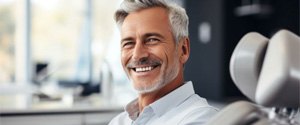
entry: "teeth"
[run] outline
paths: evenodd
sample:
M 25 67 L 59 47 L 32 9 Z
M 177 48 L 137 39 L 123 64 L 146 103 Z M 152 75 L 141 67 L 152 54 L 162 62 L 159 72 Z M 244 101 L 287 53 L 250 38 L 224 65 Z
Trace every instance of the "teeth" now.
M 150 71 L 154 68 L 150 66 L 148 67 L 144 67 L 136 68 L 136 72 L 141 72 Z

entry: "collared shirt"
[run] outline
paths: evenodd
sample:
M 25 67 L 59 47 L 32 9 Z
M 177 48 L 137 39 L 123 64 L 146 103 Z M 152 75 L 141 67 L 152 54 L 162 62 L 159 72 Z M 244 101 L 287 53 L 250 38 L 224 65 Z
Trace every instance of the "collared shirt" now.
M 108 125 L 158 125 L 162 124 L 169 125 L 200 125 L 205 123 L 210 118 L 217 113 L 217 109 L 211 106 L 207 103 L 206 99 L 202 98 L 196 94 L 195 94 L 191 80 L 180 87 L 147 106 L 146 106 L 142 112 L 139 112 L 138 102 L 136 98 L 125 107 L 125 111 L 115 117 Z

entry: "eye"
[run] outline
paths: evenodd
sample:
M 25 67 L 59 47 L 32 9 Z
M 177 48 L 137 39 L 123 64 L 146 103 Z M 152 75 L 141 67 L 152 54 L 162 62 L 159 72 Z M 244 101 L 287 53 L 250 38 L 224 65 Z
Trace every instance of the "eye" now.
M 132 41 L 125 41 L 127 42 L 123 42 L 122 47 L 123 48 L 130 48 L 134 46 L 134 42 Z
M 146 44 L 153 45 L 151 44 L 156 44 L 161 41 L 157 38 L 149 38 L 147 39 L 146 40 Z

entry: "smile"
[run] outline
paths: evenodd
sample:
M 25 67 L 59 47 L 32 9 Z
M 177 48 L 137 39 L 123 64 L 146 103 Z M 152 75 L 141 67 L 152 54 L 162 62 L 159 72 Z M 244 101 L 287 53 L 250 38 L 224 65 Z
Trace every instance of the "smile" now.
M 158 66 L 149 66 L 145 67 L 141 67 L 131 68 L 136 72 L 147 72 L 152 70 L 156 68 Z
M 135 71 L 138 72 L 143 72 L 150 71 L 154 68 L 150 66 L 149 67 L 145 67 L 135 68 Z

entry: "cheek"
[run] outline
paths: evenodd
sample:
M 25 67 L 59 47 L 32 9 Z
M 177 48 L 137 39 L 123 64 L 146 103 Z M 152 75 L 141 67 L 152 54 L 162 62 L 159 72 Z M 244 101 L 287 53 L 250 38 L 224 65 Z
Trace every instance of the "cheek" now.
M 148 49 L 150 54 L 154 56 L 154 57 L 159 59 L 160 60 L 164 62 L 166 60 L 167 56 L 166 57 L 167 52 L 166 48 L 162 47 L 158 47 L 154 48 Z
M 174 52 L 169 54 L 168 57 L 168 61 L 169 59 L 168 65 L 173 68 L 176 68 L 174 67 L 178 68 L 178 64 L 180 63 L 180 57 L 178 57 L 178 55 L 174 50 Z
M 178 54 L 176 53 L 178 53 L 176 49 L 174 48 L 170 48 L 172 47 L 168 48 L 164 51 L 165 55 L 165 58 L 167 58 L 169 64 L 171 64 L 175 62 L 176 61 L 178 61 L 177 56 L 178 58 Z

